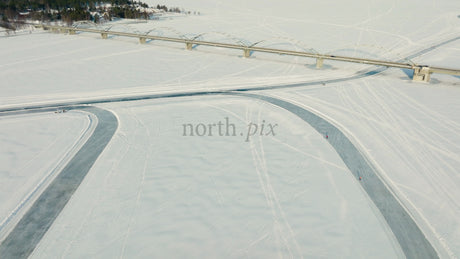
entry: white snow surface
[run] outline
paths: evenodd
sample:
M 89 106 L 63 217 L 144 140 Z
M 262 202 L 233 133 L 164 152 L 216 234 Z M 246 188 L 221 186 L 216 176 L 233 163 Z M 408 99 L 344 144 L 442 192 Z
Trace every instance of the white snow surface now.
M 400 257 L 401 253 L 387 227 L 363 191 L 325 140 L 307 125 L 287 112 L 263 103 L 235 97 L 196 97 L 100 105 L 115 112 L 119 118 L 120 129 L 34 253 L 35 258 L 64 257 L 174 257 L 290 257 Z M 12 37 L 0 37 L 0 108 L 118 96 L 287 85 L 302 82 L 319 82 L 298 87 L 263 91 L 259 93 L 287 100 L 322 115 L 341 129 L 377 167 L 382 177 L 415 220 L 442 258 L 460 257 L 460 78 L 456 76 L 433 74 L 430 83 L 413 83 L 410 78 L 411 71 L 389 69 L 377 75 L 331 84 L 322 84 L 326 79 L 345 78 L 372 67 L 363 65 L 326 61 L 323 69 L 314 69 L 314 59 L 255 53 L 244 59 L 240 51 L 198 46 L 191 52 L 179 44 L 152 41 L 142 45 L 132 38 L 114 37 L 104 40 L 95 34 L 62 35 L 36 31 Z M 203 33 L 200 39 L 249 44 L 263 40 L 258 46 L 317 52 L 397 61 L 433 46 L 438 47 L 410 60 L 415 63 L 460 69 L 460 39 L 436 46 L 460 36 L 460 2 L 456 0 L 428 1 L 292 1 L 194 1 L 172 0 L 161 4 L 199 11 L 201 15 L 179 16 L 147 23 L 120 22 L 112 29 L 122 31 L 146 31 L 154 29 L 150 34 L 191 37 Z M 197 137 L 181 137 L 182 123 L 212 123 L 223 120 L 227 115 L 238 125 L 265 120 L 280 124 L 280 132 L 276 137 L 262 138 L 246 143 L 243 138 Z M 32 134 L 27 149 L 42 146 L 40 136 Z M 1 203 L 0 210 L 8 211 L 16 201 Z M 62 152 L 49 150 L 51 158 L 62 156 Z M 29 160 L 22 157 L 18 164 L 25 165 Z M 49 135 L 60 136 L 50 129 Z
M 299 118 L 282 109 L 260 101 L 234 97 L 192 97 L 172 100 L 145 101 L 132 103 L 104 105 L 117 113 L 122 124 L 117 134 L 101 158 L 103 162 L 95 166 L 33 254 L 32 258 L 81 258 L 85 257 L 104 258 L 149 258 L 178 257 L 205 258 L 227 257 L 236 258 L 305 257 L 394 258 L 400 254 L 393 236 L 381 217 L 340 158 L 324 137 Z M 211 124 L 223 122 L 221 136 L 216 127 L 212 133 L 204 136 L 184 136 L 183 124 Z M 272 134 L 253 137 L 246 143 L 247 127 L 249 123 L 278 125 Z M 231 126 L 227 137 L 226 117 L 236 128 L 235 137 Z
M 27 209 L 30 204 L 46 186 L 59 172 L 68 160 L 75 152 L 90 133 L 94 125 L 86 113 L 78 112 L 55 113 L 50 112 L 30 115 L 19 115 L 0 117 L 0 139 L 1 143 L 0 158 L 0 240 L 4 237 L 14 224 Z
M 281 56 L 256 52 L 251 59 L 243 59 L 241 51 L 198 46 L 193 52 L 187 51 L 183 45 L 152 41 L 141 46 L 135 38 L 112 37 L 108 40 L 100 40 L 100 35 L 83 33 L 78 36 L 67 36 L 42 33 L 2 38 L 0 75 L 3 80 L 4 95 L 0 96 L 0 106 L 82 98 L 92 98 L 122 94 L 239 88 L 243 86 L 262 86 L 295 82 L 314 81 L 348 76 L 370 67 L 362 65 L 339 62 L 326 62 L 324 70 L 313 69 L 316 60 L 306 58 Z M 257 46 L 297 50 L 389 60 L 400 60 L 420 50 L 460 35 L 460 21 L 455 10 L 460 4 L 452 1 L 371 1 L 330 1 L 315 3 L 292 1 L 267 3 L 259 1 L 226 3 L 210 1 L 202 1 L 192 4 L 198 9 L 203 9 L 203 14 L 179 17 L 168 20 L 135 23 L 131 21 L 115 23 L 111 30 L 136 32 L 149 32 L 153 35 L 192 37 L 203 34 L 199 39 L 222 42 L 251 44 L 261 41 Z M 458 63 L 458 42 L 449 45 L 447 54 L 434 56 L 444 61 L 433 60 L 436 65 L 455 67 Z M 190 3 L 173 2 L 167 6 L 183 6 L 191 11 Z M 425 64 L 423 56 L 413 61 Z M 82 77 L 88 80 L 75 80 Z
M 458 86 L 450 87 L 441 83 L 430 85 L 414 83 L 405 79 L 394 78 L 388 79 L 387 75 L 381 75 L 368 79 L 362 79 L 357 81 L 311 89 L 300 89 L 274 92 L 269 94 L 314 111 L 340 126 L 352 140 L 356 144 L 363 150 L 380 171 L 382 176 L 406 207 L 432 243 L 438 246 L 439 251 L 445 252 L 444 256 L 457 256 L 460 252 L 457 244 L 460 239 L 459 211 L 460 183 L 459 171 L 460 165 L 460 103 L 458 99 L 460 92 Z

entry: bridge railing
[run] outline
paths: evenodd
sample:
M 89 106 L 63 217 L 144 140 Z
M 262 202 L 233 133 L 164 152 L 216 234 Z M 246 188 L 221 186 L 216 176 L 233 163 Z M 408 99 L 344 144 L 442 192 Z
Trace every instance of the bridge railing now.
M 75 34 L 77 31 L 93 33 L 99 33 L 103 39 L 107 39 L 109 35 L 114 35 L 128 37 L 138 38 L 141 44 L 146 43 L 146 39 L 172 42 L 185 44 L 187 50 L 192 50 L 193 45 L 199 45 L 243 50 L 243 57 L 250 57 L 252 52 L 260 52 L 305 57 L 316 59 L 316 67 L 321 68 L 323 64 L 324 60 L 331 60 L 364 64 L 388 67 L 393 67 L 397 68 L 410 69 L 414 71 L 413 76 L 413 81 L 429 82 L 431 73 L 439 73 L 460 76 L 460 69 L 456 69 L 433 67 L 411 63 L 407 63 L 370 59 L 342 56 L 316 53 L 301 51 L 297 51 L 277 49 L 272 48 L 258 47 L 254 44 L 249 46 L 227 43 L 205 41 L 201 40 L 197 40 L 198 36 L 192 39 L 160 36 L 145 34 L 134 33 L 95 29 L 91 28 L 83 28 L 62 26 L 50 25 L 35 25 L 46 30 L 51 30 L 61 32 L 66 32 L 70 34 Z

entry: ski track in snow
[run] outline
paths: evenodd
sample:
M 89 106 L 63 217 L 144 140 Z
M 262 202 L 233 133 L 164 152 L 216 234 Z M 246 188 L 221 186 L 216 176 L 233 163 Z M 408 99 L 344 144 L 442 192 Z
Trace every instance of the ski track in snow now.
M 129 223 L 123 242 L 119 258 L 123 258 L 125 251 L 127 241 L 130 235 L 132 226 L 134 223 L 134 218 L 137 211 L 140 205 L 140 198 L 142 194 L 142 191 L 145 181 L 147 166 L 149 160 L 149 156 L 151 156 L 156 153 L 152 148 L 153 144 L 149 143 L 147 152 L 144 152 L 144 162 L 142 174 L 141 173 L 141 178 L 136 195 L 135 207 L 132 211 L 130 216 Z M 142 129 L 147 135 L 149 140 L 156 139 L 151 137 L 150 131 L 148 127 L 138 118 L 134 112 L 131 112 L 132 117 L 136 122 L 137 126 L 134 134 L 137 135 L 136 131 Z
M 294 92 L 303 99 L 315 104 L 314 106 L 334 108 L 337 119 L 343 117 L 337 111 L 346 114 L 347 120 L 358 121 L 362 132 L 377 132 L 379 137 L 373 138 L 375 145 L 384 148 L 388 147 L 395 154 L 399 157 L 403 157 L 407 154 L 412 154 L 411 161 L 404 162 L 411 172 L 420 172 L 419 176 L 413 176 L 423 179 L 431 185 L 431 189 L 436 191 L 438 195 L 454 209 L 458 211 L 459 205 L 456 196 L 455 186 L 445 186 L 445 179 L 456 175 L 456 170 L 445 158 L 447 157 L 455 161 L 459 161 L 458 155 L 452 148 L 458 149 L 458 145 L 448 145 L 450 150 L 442 147 L 447 145 L 440 145 L 434 142 L 430 143 L 431 139 L 446 143 L 450 142 L 445 136 L 430 128 L 425 128 L 423 123 L 414 117 L 428 118 L 433 121 L 432 125 L 438 125 L 448 132 L 447 136 L 458 135 L 459 130 L 457 123 L 443 116 L 431 110 L 399 91 L 392 91 L 386 87 L 375 87 L 369 84 L 369 80 L 364 79 L 360 85 L 350 82 L 345 86 L 336 86 L 341 105 L 330 103 L 298 91 Z M 393 178 L 383 171 L 382 173 L 388 180 L 399 197 L 420 220 L 422 224 L 427 226 L 450 256 L 455 255 L 445 242 L 445 238 L 431 225 L 420 209 L 414 205 L 405 193 L 409 190 L 429 200 L 434 201 L 434 197 L 418 192 L 409 186 L 404 186 L 389 179 Z M 447 168 L 447 172 L 437 173 L 437 168 L 431 165 L 439 166 L 440 164 Z M 415 111 L 406 111 L 401 107 L 407 107 L 407 103 Z M 354 92 L 356 98 L 352 98 L 350 94 Z M 395 104 L 388 103 L 388 99 L 392 100 Z M 368 157 L 372 157 L 372 153 L 367 152 Z M 455 182 L 455 178 L 451 180 L 446 182 Z M 367 109 L 371 106 L 377 108 Z M 345 110 L 341 107 L 349 107 Z M 452 174 L 446 174 L 449 170 Z M 379 121 L 374 120 L 379 117 Z
M 251 147 L 253 160 L 259 179 L 261 187 L 265 194 L 266 200 L 273 213 L 274 221 L 273 231 L 280 245 L 282 243 L 292 256 L 292 251 L 288 240 L 295 236 L 287 220 L 277 198 L 276 193 L 271 185 L 269 176 L 267 170 L 263 150 L 263 146 L 259 138 L 259 148 L 251 141 Z M 349 107 L 360 107 L 345 93 L 341 94 L 342 99 L 344 97 L 343 102 L 349 102 Z M 245 121 L 251 121 L 250 113 L 247 113 Z M 129 234 L 129 227 L 125 235 L 125 241 Z M 298 245 L 294 239 L 295 246 L 298 252 Z M 283 227 L 287 228 L 288 233 L 286 234 Z M 122 257 L 124 248 L 123 246 L 120 257 Z M 259 113 L 258 121 L 260 122 L 260 111 Z M 364 112 L 358 110 L 358 114 Z M 141 193 L 139 189 L 138 198 Z M 92 214 L 88 211 L 88 215 Z M 67 247 L 70 248 L 71 244 Z
M 449 138 L 431 129 L 424 130 L 410 128 L 411 132 L 408 134 L 409 126 L 414 124 L 422 126 L 424 124 L 411 115 L 406 117 L 410 122 L 405 122 L 401 117 L 395 116 L 391 106 L 383 99 L 383 93 L 387 96 L 391 95 L 396 100 L 410 105 L 416 110 L 423 111 L 427 117 L 440 125 L 451 134 L 457 134 L 460 124 L 428 109 L 404 93 L 391 91 L 383 88 L 378 90 L 372 88 L 368 82 L 364 81 L 367 86 L 359 89 L 355 88 L 355 93 L 359 98 L 359 102 L 353 99 L 345 89 L 339 87 L 341 102 L 351 109 L 350 113 L 357 118 L 363 118 L 377 123 L 365 125 L 375 132 L 379 132 L 383 139 L 381 144 L 388 146 L 402 156 L 406 153 L 416 154 L 413 158 L 421 165 L 426 165 L 421 169 L 427 172 L 435 171 L 426 161 L 430 159 L 440 161 L 451 170 L 455 171 L 448 162 L 444 160 L 441 154 L 457 161 L 460 159 L 456 153 L 434 143 L 426 143 L 428 136 L 433 135 L 440 140 L 448 142 Z M 261 188 L 264 193 L 267 204 L 271 209 L 274 221 L 273 232 L 278 241 L 278 249 L 285 247 L 291 257 L 295 257 L 294 252 L 300 252 L 295 236 L 280 204 L 276 193 L 271 184 L 269 172 L 267 168 L 262 140 L 261 138 L 251 140 L 250 144 L 253 161 Z M 357 24 L 347 25 L 330 24 L 336 26 L 354 28 L 360 31 L 359 37 L 361 38 L 363 33 L 370 31 L 389 34 L 404 39 L 411 45 L 417 45 L 408 38 L 401 35 L 370 29 L 362 26 L 391 12 L 395 5 L 393 1 L 393 7 L 373 17 L 368 13 L 368 19 Z M 458 202 L 437 179 L 446 175 L 434 175 L 427 180 L 433 185 L 433 189 L 450 198 L 449 202 L 460 208 Z M 135 208 L 138 208 L 144 182 L 148 159 L 147 154 L 144 161 L 144 170 L 141 175 L 136 196 Z M 133 222 L 134 209 L 123 237 L 123 245 L 120 252 L 120 258 L 123 258 L 126 242 L 130 235 Z M 358 102 L 376 103 L 380 109 L 373 111 L 364 110 Z M 209 64 L 179 78 L 172 79 L 172 81 L 179 81 L 199 71 L 205 70 L 213 64 Z M 146 135 L 150 136 L 149 129 L 132 113 L 139 126 L 139 130 L 145 130 Z M 280 69 L 279 74 L 287 74 L 295 68 L 295 63 Z M 339 108 L 340 106 L 329 103 L 304 95 L 306 98 L 331 107 Z M 93 207 L 89 210 L 86 218 L 90 218 L 95 204 L 100 204 L 103 188 L 100 189 L 97 202 L 95 201 Z M 44 60 L 49 56 L 16 62 L 19 64 Z M 272 25 L 262 21 L 260 25 L 268 30 L 275 31 Z M 408 150 L 401 150 L 392 142 L 396 139 L 398 143 L 403 143 Z M 429 150 L 417 149 L 410 143 L 416 141 Z M 245 118 L 238 118 L 247 122 L 252 120 L 251 114 L 248 110 Z M 385 130 L 392 128 L 392 138 L 387 137 Z M 94 56 L 86 60 L 109 57 L 113 55 Z M 256 244 L 260 240 L 266 238 L 268 234 L 264 234 L 252 244 Z M 142 50 L 131 50 L 121 54 L 127 54 L 144 51 Z M 71 241 L 63 255 L 65 257 L 72 246 Z M 131 147 L 128 143 L 123 156 L 128 153 Z M 112 169 L 106 177 L 106 183 L 113 172 Z M 393 184 L 396 189 L 407 187 Z M 417 171 L 418 169 L 407 163 L 412 170 Z M 350 82 L 346 87 L 353 87 L 354 82 Z M 114 169 L 121 159 L 112 164 Z M 58 56 L 71 54 L 76 51 L 71 51 Z M 374 118 L 384 118 L 384 122 L 378 121 Z M 392 125 L 400 125 L 398 129 L 394 129 Z M 257 119 L 260 124 L 260 110 Z M 415 53 L 424 54 L 423 50 Z M 123 148 L 118 151 L 123 153 Z M 250 68 L 244 72 L 250 72 Z M 438 235 L 439 240 L 443 238 Z M 243 72 L 239 71 L 235 75 Z M 398 190 L 398 194 L 403 191 Z
M 53 223 L 79 186 L 99 155 L 110 141 L 118 126 L 118 122 L 115 116 L 111 112 L 93 107 L 77 107 L 81 109 L 85 109 L 98 117 L 98 123 L 92 134 L 89 138 L 64 167 L 62 170 L 34 202 L 30 208 L 19 221 L 13 229 L 0 245 L 0 256 L 8 258 L 13 257 L 28 257 L 34 250 L 42 238 L 48 231 L 52 227 Z
M 79 150 L 77 148 L 81 147 L 83 141 L 85 141 L 88 135 L 94 128 L 93 119 L 96 119 L 90 115 L 88 115 L 88 119 L 89 123 L 86 129 L 82 133 L 72 146 L 62 157 L 61 161 L 40 180 L 28 194 L 26 194 L 19 204 L 10 212 L 4 220 L 0 222 L 0 232 L 17 214 L 29 203 L 43 186 L 50 181 L 55 174 L 64 166 L 63 163 L 71 158 L 70 156 Z M 38 153 L 33 157 L 23 166 L 17 170 L 19 172 L 25 170 L 29 165 L 31 163 L 39 157 L 51 147 L 55 145 L 60 139 L 55 139 Z
M 289 240 L 295 237 L 295 235 L 288 222 L 283 211 L 276 194 L 271 184 L 269 175 L 267 170 L 263 147 L 263 146 L 259 138 L 259 145 L 257 148 L 256 144 L 251 141 L 251 149 L 254 165 L 255 165 L 261 187 L 265 195 L 268 206 L 270 207 L 274 218 L 274 222 L 273 231 L 278 242 L 279 248 L 283 245 L 287 250 L 291 256 L 294 256 Z M 354 101 L 344 93 L 340 96 L 344 98 L 343 101 L 349 102 L 351 107 L 358 105 Z M 246 116 L 246 121 L 251 121 L 252 118 L 248 110 Z M 299 251 L 298 245 L 294 238 L 293 242 L 296 250 Z M 130 228 L 129 226 L 125 236 L 125 240 L 129 236 Z M 259 124 L 260 122 L 260 110 L 257 117 Z M 120 257 L 123 257 L 124 246 L 123 246 Z M 139 187 L 137 198 L 141 192 Z
M 282 247 L 284 247 L 288 252 L 291 258 L 296 257 L 300 255 L 300 249 L 294 233 L 286 217 L 275 190 L 272 185 L 269 172 L 266 163 L 263 145 L 263 141 L 258 133 L 257 139 L 252 138 L 250 141 L 250 146 L 256 173 L 257 173 L 260 184 L 265 196 L 268 205 L 271 210 L 273 218 L 273 233 L 277 242 L 278 253 L 279 257 L 282 257 Z M 262 121 L 260 116 L 261 114 L 262 102 L 259 106 L 259 110 L 257 113 L 257 120 L 259 126 Z M 251 122 L 253 121 L 249 110 L 246 111 L 246 122 Z M 291 238 L 297 253 L 295 256 L 293 253 L 290 242 Z M 257 147 L 256 142 L 259 144 Z

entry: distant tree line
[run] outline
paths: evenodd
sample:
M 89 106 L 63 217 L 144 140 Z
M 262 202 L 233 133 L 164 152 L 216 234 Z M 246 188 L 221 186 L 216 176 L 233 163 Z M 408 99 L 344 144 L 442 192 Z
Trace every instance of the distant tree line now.
M 161 10 L 165 11 L 163 12 L 168 12 L 181 13 L 181 9 L 177 7 L 169 8 L 167 6 L 163 5 L 158 5 L 157 4 L 156 9 Z
M 109 20 L 114 17 L 120 18 L 139 19 L 148 19 L 149 15 L 144 9 L 150 7 L 145 3 L 127 0 L 87 0 L 83 1 L 79 0 L 0 0 L 0 15 L 2 21 L 28 19 L 47 21 L 56 21 L 60 20 L 69 23 L 80 20 L 91 20 L 98 22 L 102 18 Z M 168 11 L 180 12 L 179 8 L 169 8 L 163 5 L 157 5 L 157 9 Z

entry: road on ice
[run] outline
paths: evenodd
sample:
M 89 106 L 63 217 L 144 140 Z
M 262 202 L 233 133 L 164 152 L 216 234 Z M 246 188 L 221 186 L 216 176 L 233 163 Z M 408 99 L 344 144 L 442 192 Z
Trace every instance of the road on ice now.
M 0 245 L 0 258 L 27 258 L 32 252 L 67 203 L 97 159 L 111 139 L 115 132 L 118 126 L 118 121 L 114 114 L 106 110 L 95 107 L 88 106 L 84 107 L 64 108 L 67 109 L 80 109 L 94 114 L 98 119 L 98 123 L 93 133 L 87 141 L 60 173 L 50 184 L 37 199 L 31 207 L 21 219 L 10 233 Z

